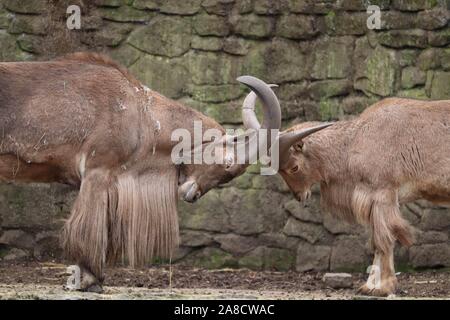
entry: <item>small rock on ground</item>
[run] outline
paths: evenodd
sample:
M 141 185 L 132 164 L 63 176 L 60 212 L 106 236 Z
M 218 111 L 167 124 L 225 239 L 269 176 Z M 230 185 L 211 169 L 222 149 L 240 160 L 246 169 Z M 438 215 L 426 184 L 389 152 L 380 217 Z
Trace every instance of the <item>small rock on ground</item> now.
M 352 275 L 347 273 L 327 273 L 323 276 L 322 280 L 325 284 L 326 285 L 332 288 L 337 289 L 346 288 L 350 288 L 353 286 L 353 282 Z

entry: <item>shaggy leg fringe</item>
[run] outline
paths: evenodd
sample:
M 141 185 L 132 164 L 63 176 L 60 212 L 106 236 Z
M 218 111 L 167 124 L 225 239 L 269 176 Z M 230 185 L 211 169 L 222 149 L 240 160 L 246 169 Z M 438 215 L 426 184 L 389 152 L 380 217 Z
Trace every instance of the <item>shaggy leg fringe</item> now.
M 176 172 L 164 175 L 154 174 L 142 175 L 136 178 L 129 175 L 119 176 L 117 183 L 117 209 L 111 211 L 110 227 L 112 232 L 110 245 L 114 254 L 108 260 L 113 263 L 118 258 L 128 262 L 133 267 L 141 266 L 151 261 L 154 257 L 167 258 L 171 257 L 179 243 L 177 205 L 177 193 Z
M 404 220 L 400 212 L 396 194 L 388 190 L 382 190 L 374 192 L 360 186 L 354 190 L 352 201 L 352 209 L 359 223 L 363 224 L 370 225 L 372 234 L 373 242 L 375 248 L 386 254 L 390 251 L 393 244 L 397 239 L 403 246 L 409 246 L 413 243 L 413 239 L 410 227 L 407 221 Z
M 176 171 L 164 171 L 164 175 L 152 172 L 138 175 L 126 174 L 119 175 L 114 181 L 109 177 L 108 173 L 102 170 L 92 170 L 83 180 L 79 195 L 73 207 L 71 215 L 66 224 L 63 231 L 63 246 L 68 257 L 92 272 L 98 279 L 102 279 L 102 271 L 107 261 L 112 264 L 118 260 L 129 263 L 132 267 L 139 267 L 151 262 L 154 257 L 167 258 L 171 257 L 179 242 L 177 207 L 177 182 Z
M 72 259 L 79 265 L 88 269 L 100 280 L 102 279 L 102 271 L 106 257 L 107 252 L 108 234 L 108 195 L 109 175 L 105 172 L 101 170 L 94 170 L 84 179 L 81 185 L 80 192 L 73 206 L 71 214 L 65 225 L 62 235 L 63 239 L 63 247 L 68 258 Z

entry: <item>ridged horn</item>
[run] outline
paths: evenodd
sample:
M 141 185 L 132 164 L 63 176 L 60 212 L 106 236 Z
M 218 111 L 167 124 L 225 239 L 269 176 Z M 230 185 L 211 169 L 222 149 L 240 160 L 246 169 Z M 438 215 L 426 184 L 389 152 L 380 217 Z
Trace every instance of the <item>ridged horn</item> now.
M 253 105 L 256 100 L 250 93 L 243 105 L 243 115 L 246 115 L 244 119 L 249 127 L 245 127 L 248 129 L 250 128 L 258 130 L 259 128 L 270 129 L 279 129 L 281 126 L 281 110 L 279 102 L 275 94 L 270 87 L 270 86 L 260 79 L 250 76 L 241 76 L 236 80 L 247 86 L 255 93 L 262 102 L 264 118 L 262 126 L 257 126 L 259 123 L 254 112 L 254 108 L 249 108 L 249 106 Z
M 288 160 L 289 156 L 289 150 L 291 146 L 308 136 L 316 132 L 324 129 L 334 124 L 332 123 L 324 123 L 319 125 L 312 127 L 299 130 L 286 132 L 279 135 L 279 145 L 280 165 L 282 166 Z
M 251 91 L 246 97 L 243 103 L 242 110 L 242 115 L 244 127 L 247 129 L 253 129 L 258 130 L 261 126 L 258 119 L 257 118 L 255 111 L 256 100 L 257 96 L 255 92 Z M 277 85 L 275 84 L 269 84 L 269 87 L 277 87 Z

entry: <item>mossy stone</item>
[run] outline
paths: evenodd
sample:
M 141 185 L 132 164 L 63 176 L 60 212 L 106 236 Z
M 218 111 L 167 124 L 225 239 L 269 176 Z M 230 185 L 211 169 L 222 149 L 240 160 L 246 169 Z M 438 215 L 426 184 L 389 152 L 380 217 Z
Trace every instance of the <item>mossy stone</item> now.
M 67 217 L 68 217 L 71 205 L 76 193 L 67 186 L 62 187 L 56 184 L 46 184 L 8 185 L 0 184 L 0 212 L 2 223 L 2 227 L 12 229 L 20 229 L 24 228 L 29 230 L 56 229 L 60 228 Z
M 271 17 L 259 16 L 252 14 L 251 15 L 241 16 L 237 16 L 232 20 L 234 31 L 237 34 L 249 38 L 254 38 L 258 39 L 270 37 L 274 30 L 274 21 Z
M 401 83 L 402 88 L 407 89 L 413 88 L 414 87 L 418 85 L 425 84 L 426 80 L 426 72 L 423 71 L 416 67 L 407 67 L 402 70 Z
M 276 248 L 266 248 L 264 254 L 264 270 L 287 271 L 293 268 L 295 260 L 295 254 L 289 250 Z
M 216 269 L 225 268 L 236 267 L 238 263 L 234 257 L 230 254 L 218 248 L 207 247 L 189 256 L 185 261 L 189 262 L 192 265 L 209 269 Z
M 185 64 L 188 68 L 193 83 L 199 85 L 235 84 L 238 76 L 242 74 L 240 67 L 240 61 L 238 57 L 225 54 L 226 53 L 220 53 L 201 51 L 189 52 L 187 56 L 187 60 L 184 60 Z
M 417 29 L 411 30 L 394 30 L 383 32 L 378 33 L 378 42 L 383 45 L 394 48 L 404 48 L 408 47 L 417 48 L 426 48 L 428 45 L 428 36 L 426 31 Z
M 426 90 L 423 88 L 413 88 L 415 89 L 410 89 L 398 91 L 396 94 L 397 97 L 404 98 L 414 99 L 423 100 L 429 100 L 429 98 L 426 93 Z
M 210 51 L 218 51 L 222 50 L 223 45 L 223 41 L 221 38 L 213 37 L 202 37 L 194 36 L 192 39 L 191 44 L 191 48 L 199 50 Z
M 98 8 L 100 13 L 103 18 L 111 21 L 120 22 L 148 22 L 153 16 L 153 14 L 148 12 L 142 11 L 129 6 L 122 6 L 118 8 L 111 8 L 107 7 L 103 8 Z
M 112 50 L 110 54 L 113 59 L 118 62 L 122 65 L 128 67 L 132 66 L 143 54 L 142 52 L 132 46 L 128 44 L 123 44 L 117 48 Z
M 450 71 L 450 48 L 442 50 L 440 57 L 440 60 L 442 68 L 447 71 Z
M 311 83 L 308 89 L 311 98 L 315 100 L 319 100 L 328 98 L 338 96 L 344 95 L 349 93 L 352 87 L 352 83 L 348 80 L 341 79 L 343 80 L 330 80 L 318 81 Z
M 202 102 L 195 100 L 191 98 L 184 98 L 179 101 L 184 104 L 199 111 L 205 115 L 214 119 L 223 125 L 227 124 L 238 125 L 242 125 L 242 118 L 241 114 L 242 104 L 240 101 L 233 101 L 222 103 L 210 103 Z
M 192 21 L 193 25 L 193 28 L 198 35 L 205 36 L 227 36 L 230 32 L 230 26 L 226 18 L 214 15 L 204 14 L 199 14 L 194 17 Z
M 450 44 L 450 28 L 445 28 L 439 31 L 429 32 L 428 37 L 428 41 L 429 45 L 441 47 L 442 46 L 446 46 Z
M 43 13 L 47 11 L 48 1 L 46 0 L 29 0 L 25 1 L 21 0 L 5 0 L 4 3 L 5 8 L 6 8 L 11 11 L 19 13 L 30 14 L 39 14 Z
M 284 15 L 278 20 L 276 28 L 276 32 L 279 36 L 291 39 L 309 39 L 313 37 L 318 34 L 319 30 L 316 25 L 316 21 L 313 16 L 295 15 Z
M 127 0 L 95 0 L 95 5 L 101 7 L 119 7 L 124 4 L 126 4 Z M 138 1 L 140 0 L 136 0 Z
M 16 15 L 12 20 L 8 30 L 12 34 L 19 34 L 23 33 L 41 35 L 45 35 L 47 32 L 47 21 L 39 16 L 23 15 Z
M 325 37 L 317 42 L 314 48 L 313 59 L 313 63 L 311 75 L 313 79 L 342 78 L 346 78 L 350 75 L 352 67 L 351 57 L 352 58 L 353 39 L 350 37 L 343 37 L 333 38 Z
M 150 54 L 171 57 L 179 56 L 185 53 L 189 50 L 191 42 L 191 28 L 190 21 L 186 18 L 181 18 L 160 16 L 154 19 L 147 25 L 133 31 L 128 38 L 128 43 L 141 50 Z
M 416 64 L 421 70 L 425 71 L 438 68 L 440 64 L 439 54 L 438 49 L 434 48 L 428 48 L 428 49 L 421 51 L 417 59 Z
M 29 35 L 25 34 L 21 34 L 17 39 L 17 44 L 19 45 L 20 49 L 26 52 L 31 53 L 39 53 L 40 49 L 39 46 L 42 40 L 42 38 L 38 36 Z
M 195 205 L 180 201 L 179 206 L 180 227 L 195 230 L 202 230 L 226 233 L 230 231 L 229 217 L 222 199 L 220 190 L 211 190 L 200 199 L 199 199 Z
M 343 114 L 342 106 L 339 100 L 337 99 L 324 99 L 319 102 L 319 106 L 320 120 L 323 121 L 336 120 L 341 118 Z
M 255 1 L 253 9 L 254 12 L 259 15 L 275 15 L 280 14 L 283 8 L 283 1 L 263 0 L 257 0 L 259 1 Z
M 184 95 L 189 77 L 188 71 L 184 66 L 179 59 L 170 59 L 163 57 L 148 55 L 144 55 L 131 66 L 130 70 L 136 77 L 150 88 L 163 94 L 171 98 L 178 98 Z
M 121 23 L 109 22 L 104 25 L 102 29 L 94 33 L 82 33 L 82 42 L 90 46 L 103 46 L 116 47 L 120 45 L 127 37 L 129 33 L 133 30 L 133 25 L 126 23 Z
M 438 0 L 393 0 L 392 3 L 392 7 L 399 10 L 408 11 L 417 11 L 430 9 L 434 7 L 438 4 Z
M 429 91 L 430 97 L 431 99 L 440 100 L 450 99 L 450 72 L 435 71 L 428 73 L 427 81 L 426 85 Z
M 201 4 L 202 0 L 191 0 L 187 1 L 173 0 L 163 0 L 165 1 L 158 0 L 159 4 L 158 8 L 160 12 L 168 14 L 181 15 L 193 15 L 201 10 Z
M 223 16 L 227 16 L 232 10 L 236 0 L 203 0 L 201 5 L 207 13 L 212 14 Z
M 0 61 L 8 62 L 9 61 L 18 61 L 31 60 L 33 56 L 28 53 L 21 51 L 15 37 L 9 34 L 4 30 L 0 30 Z
M 3 10 L 0 6 L 0 29 L 6 29 L 8 28 L 13 17 L 13 15 L 9 13 L 5 10 Z
M 238 261 L 239 267 L 244 268 L 248 268 L 254 270 L 259 270 L 263 269 L 265 270 L 286 271 L 291 270 L 294 266 L 295 258 L 295 254 L 289 250 L 283 249 L 260 246 L 250 252 L 243 257 Z
M 407 49 L 399 51 L 399 62 L 400 66 L 404 67 L 414 65 L 418 56 L 420 52 L 419 50 L 413 49 Z
M 284 82 L 298 81 L 304 79 L 307 75 L 306 57 L 297 43 L 285 40 L 275 40 L 270 43 L 261 44 L 256 46 L 251 49 L 244 62 L 242 73 L 245 74 L 250 74 L 260 78 L 269 83 L 280 84 Z
M 200 86 L 194 85 L 190 86 L 189 91 L 193 99 L 201 102 L 218 103 L 229 101 L 237 99 L 242 95 L 243 91 L 243 87 L 237 84 L 236 85 L 229 84 L 225 85 L 206 85 Z
M 343 12 L 336 13 L 332 11 L 325 16 L 325 23 L 327 30 L 327 34 L 334 35 L 364 35 L 367 31 L 367 14 L 358 12 L 351 13 Z
M 329 12 L 335 8 L 335 1 L 325 0 L 286 0 L 287 8 L 292 12 L 298 13 L 315 14 L 325 14 Z
M 392 95 L 394 91 L 398 65 L 397 55 L 395 51 L 378 46 L 367 59 L 366 74 L 368 81 L 368 85 L 367 90 L 381 96 L 387 96 Z

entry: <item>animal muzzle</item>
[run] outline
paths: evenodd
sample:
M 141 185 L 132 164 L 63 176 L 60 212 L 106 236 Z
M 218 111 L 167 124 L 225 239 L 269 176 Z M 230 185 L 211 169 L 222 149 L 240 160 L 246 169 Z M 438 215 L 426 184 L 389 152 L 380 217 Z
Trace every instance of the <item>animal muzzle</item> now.
M 200 198 L 202 194 L 200 189 L 198 185 L 195 181 L 187 181 L 179 187 L 178 192 L 180 198 L 187 202 L 188 202 L 192 203 L 196 201 Z

